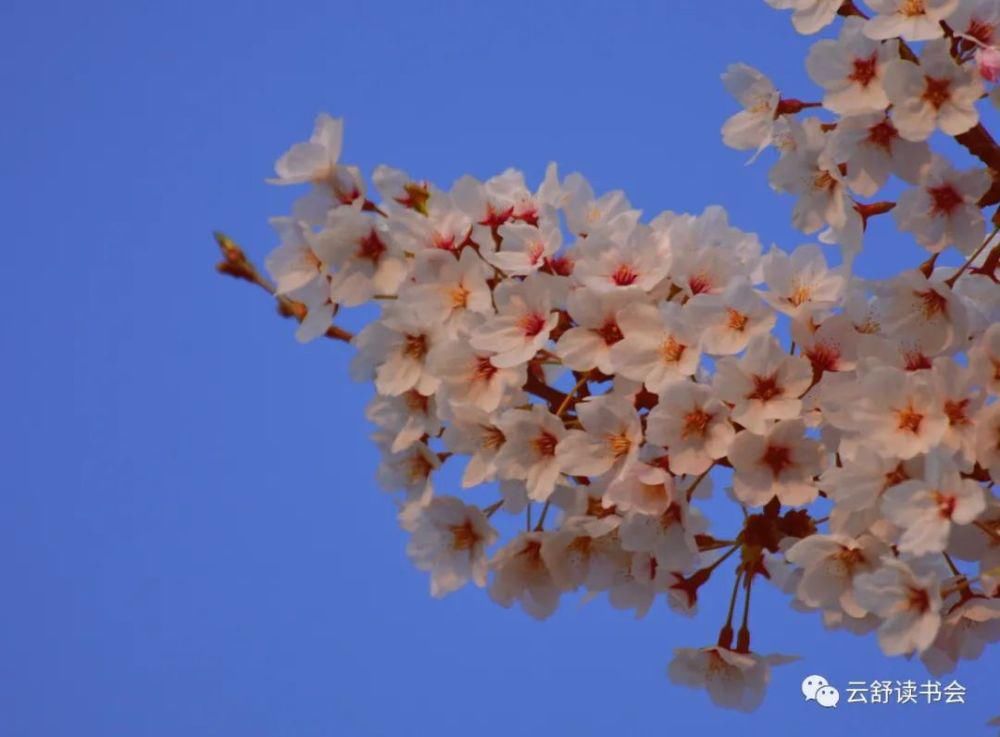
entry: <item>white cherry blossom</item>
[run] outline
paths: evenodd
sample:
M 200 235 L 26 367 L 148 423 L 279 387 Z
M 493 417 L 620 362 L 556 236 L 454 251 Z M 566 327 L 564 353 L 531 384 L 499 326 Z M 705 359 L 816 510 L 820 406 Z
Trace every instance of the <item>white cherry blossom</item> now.
M 611 360 L 611 349 L 623 336 L 617 321 L 619 311 L 636 300 L 637 295 L 631 291 L 596 292 L 586 287 L 571 290 L 567 299 L 567 311 L 576 325 L 563 333 L 556 344 L 555 351 L 565 365 L 576 371 L 589 371 L 595 368 L 607 375 L 614 374 L 614 369 Z
M 732 355 L 741 352 L 754 337 L 770 332 L 776 321 L 776 314 L 760 297 L 744 277 L 732 280 L 723 292 L 698 294 L 689 300 L 685 308 L 693 323 L 698 325 L 702 349 L 705 353 L 716 356 Z
M 554 292 L 557 288 L 553 279 L 543 274 L 534 274 L 521 282 L 505 282 L 496 288 L 494 295 L 498 313 L 477 329 L 469 340 L 473 348 L 495 352 L 490 361 L 499 368 L 509 368 L 527 362 L 547 343 L 550 333 L 558 322 L 560 316 L 552 309 L 556 296 Z
M 990 186 L 990 177 L 986 171 L 978 168 L 962 171 L 955 170 L 944 158 L 936 157 L 924 170 L 921 182 L 915 187 L 904 192 L 893 212 L 894 219 L 901 230 L 910 232 L 918 243 L 932 253 L 938 253 L 950 244 L 967 254 L 971 253 L 984 238 L 984 218 L 977 204 Z
M 985 508 L 985 499 L 982 489 L 973 481 L 963 478 L 951 459 L 940 452 L 928 454 L 923 477 L 902 482 L 889 489 L 883 497 L 882 510 L 886 517 L 903 530 L 898 546 L 899 551 L 917 556 L 945 550 L 952 525 L 970 524 Z
M 793 657 L 778 655 L 761 656 L 754 653 L 740 653 L 721 646 L 698 648 L 677 648 L 668 669 L 669 678 L 676 684 L 699 689 L 706 689 L 713 704 L 746 712 L 754 711 L 763 700 L 764 692 L 770 679 L 770 666 L 783 664 L 793 661 Z
M 860 17 L 852 17 L 844 20 L 838 40 L 822 40 L 813 45 L 806 60 L 807 69 L 811 78 L 826 91 L 822 102 L 826 108 L 841 115 L 849 115 L 884 110 L 889 103 L 881 82 L 885 63 L 898 56 L 892 46 L 871 40 L 862 33 L 865 23 Z
M 700 351 L 696 333 L 689 320 L 685 319 L 682 307 L 674 303 L 664 303 L 659 308 L 643 303 L 635 303 L 618 312 L 618 324 L 624 338 L 611 347 L 611 361 L 616 370 L 627 378 L 643 382 L 650 392 L 659 392 L 671 382 L 685 378 L 694 374 L 700 359 Z
M 867 4 L 878 14 L 865 22 L 864 33 L 872 39 L 889 39 L 897 36 L 907 41 L 923 41 L 939 38 L 944 34 L 940 22 L 946 19 L 958 6 L 960 0 L 868 0 Z
M 488 567 L 486 549 L 496 541 L 498 535 L 479 508 L 466 504 L 454 497 L 436 497 L 425 505 L 413 505 L 413 518 L 410 522 L 411 538 L 407 546 L 407 552 L 416 567 L 431 572 L 431 596 L 439 597 L 458 589 L 471 579 L 480 588 L 485 587 Z
M 792 356 L 782 349 L 773 335 L 762 335 L 751 342 L 745 354 L 739 359 L 728 357 L 718 360 L 713 389 L 717 396 L 732 406 L 731 416 L 734 421 L 758 433 L 763 432 L 769 420 L 792 419 L 799 416 L 802 404 L 801 397 L 812 382 L 813 372 L 808 360 L 799 356 Z
M 494 572 L 493 579 L 489 586 L 489 593 L 492 599 L 502 606 L 510 608 L 517 601 L 526 613 L 537 619 L 544 619 L 551 615 L 557 608 L 561 592 L 541 554 L 544 538 L 541 532 L 519 534 L 491 558 L 490 565 Z
M 802 34 L 809 35 L 816 33 L 832 23 L 843 0 L 766 0 L 771 7 L 783 10 L 792 9 L 791 21 L 796 31 Z
M 957 65 L 949 53 L 949 41 L 942 39 L 926 44 L 922 50 L 919 65 L 901 58 L 887 62 L 883 76 L 885 91 L 892 106 L 891 119 L 902 137 L 911 141 L 924 141 L 937 128 L 950 135 L 957 135 L 967 131 L 978 123 L 979 117 L 974 105 L 983 92 L 982 82 L 974 67 Z
M 728 92 L 745 108 L 728 119 L 722 129 L 723 140 L 726 146 L 740 150 L 759 150 L 769 145 L 772 140 L 777 108 L 780 100 L 780 94 L 771 81 L 757 70 L 744 64 L 735 64 L 730 66 L 722 77 L 723 83 Z
M 763 266 L 764 277 L 769 289 L 762 295 L 777 310 L 794 317 L 833 307 L 842 297 L 846 284 L 845 275 L 838 269 L 830 269 L 819 246 L 808 244 L 797 248 L 790 254 L 775 248 L 770 251 L 764 259 Z
M 898 655 L 924 651 L 930 647 L 937 635 L 942 620 L 941 609 L 942 604 L 939 582 L 933 573 L 917 573 L 905 563 L 890 557 L 884 557 L 878 569 L 873 572 L 859 575 L 854 579 L 855 598 L 860 606 L 884 620 L 878 629 L 879 642 L 885 654 Z
M 557 452 L 559 443 L 566 437 L 567 431 L 557 417 L 539 405 L 532 405 L 530 410 L 510 409 L 501 416 L 498 425 L 506 440 L 497 455 L 496 462 L 501 477 L 525 480 L 529 497 L 534 500 L 543 501 L 553 493 L 563 468 L 563 462 Z
M 584 430 L 570 430 L 559 444 L 556 452 L 561 466 L 571 475 L 588 476 L 599 476 L 614 469 L 619 475 L 636 461 L 643 435 L 640 419 L 631 402 L 619 397 L 607 395 L 591 398 L 576 405 L 576 413 Z
M 878 565 L 883 554 L 887 552 L 887 546 L 875 537 L 867 536 L 856 539 L 842 535 L 828 535 L 816 534 L 800 540 L 790 547 L 785 553 L 787 560 L 803 569 L 803 574 L 799 580 L 795 592 L 798 599 L 809 607 L 838 610 L 850 617 L 861 618 L 867 613 L 856 601 L 853 587 L 855 576 L 873 571 Z
M 705 472 L 716 460 L 725 456 L 736 432 L 728 421 L 729 411 L 724 403 L 714 396 L 710 387 L 692 382 L 677 382 L 666 387 L 660 394 L 659 402 L 647 417 L 646 436 L 650 441 L 668 447 L 670 468 L 673 473 L 698 474 Z
M 288 185 L 309 182 L 320 182 L 329 178 L 333 175 L 341 154 L 343 130 L 343 120 L 333 118 L 324 112 L 316 117 L 314 130 L 309 141 L 295 144 L 279 158 L 275 165 L 276 178 L 268 180 L 272 184 Z
M 729 457 L 734 469 L 733 492 L 740 501 L 750 506 L 763 506 L 775 495 L 783 505 L 796 506 L 807 504 L 816 498 L 818 490 L 813 480 L 822 470 L 823 457 L 820 443 L 805 434 L 805 426 L 801 419 L 779 420 L 760 435 L 747 430 L 737 434 L 730 448 Z
M 830 134 L 827 151 L 832 160 L 847 167 L 843 178 L 852 191 L 864 197 L 873 197 L 888 181 L 893 174 L 912 184 L 919 184 L 924 170 L 931 162 L 931 152 L 927 143 L 909 141 L 901 137 L 891 119 L 882 111 L 844 117 L 839 121 L 835 130 Z

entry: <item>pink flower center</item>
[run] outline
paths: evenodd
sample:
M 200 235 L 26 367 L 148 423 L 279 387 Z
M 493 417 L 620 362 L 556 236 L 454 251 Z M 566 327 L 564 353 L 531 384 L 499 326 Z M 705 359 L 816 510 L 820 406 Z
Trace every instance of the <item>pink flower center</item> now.
M 404 396 L 404 400 L 408 409 L 414 413 L 427 414 L 429 403 L 429 397 L 425 396 L 414 390 L 409 390 Z
M 434 248 L 447 251 L 456 251 L 456 240 L 454 235 L 443 235 L 435 233 L 432 240 Z
M 535 337 L 541 333 L 546 324 L 546 320 L 545 316 L 538 313 L 530 313 L 521 317 L 518 322 L 518 325 L 526 337 Z
M 920 301 L 922 314 L 925 320 L 929 320 L 939 317 L 947 317 L 948 309 L 947 298 L 931 288 L 922 292 L 914 292 L 914 294 Z
M 513 206 L 503 209 L 496 208 L 493 203 L 488 203 L 485 216 L 479 223 L 479 224 L 493 228 L 497 228 L 508 220 L 512 215 L 514 210 Z
M 944 78 L 925 77 L 925 89 L 921 98 L 937 110 L 941 108 L 951 97 L 951 80 Z
M 866 58 L 853 58 L 853 69 L 848 79 L 866 88 L 876 76 L 877 56 L 877 52 Z
M 821 343 L 804 352 L 806 356 L 810 361 L 815 371 L 821 372 L 828 371 L 835 371 L 839 365 L 840 353 L 839 347 L 833 344 Z
M 782 446 L 768 445 L 760 461 L 764 465 L 770 469 L 774 477 L 778 477 L 782 472 L 793 465 L 790 448 Z
M 375 229 L 371 229 L 366 236 L 362 237 L 358 243 L 358 249 L 356 253 L 357 258 L 371 261 L 373 264 L 377 264 L 387 249 Z
M 498 371 L 497 367 L 492 364 L 490 357 L 486 356 L 477 356 L 474 371 L 474 378 L 481 381 L 489 381 Z
M 939 513 L 942 518 L 951 519 L 955 509 L 957 501 L 955 497 L 951 495 L 945 494 L 937 490 L 934 495 L 938 508 Z
M 428 349 L 426 337 L 422 335 L 406 335 L 403 348 L 403 354 L 408 357 L 417 360 L 423 359 L 427 353 Z
M 988 23 L 977 18 L 973 17 L 970 22 L 965 34 L 976 39 L 985 45 L 990 45 L 993 38 L 995 27 Z
M 450 529 L 452 536 L 452 549 L 456 551 L 471 551 L 481 538 L 470 520 L 466 520 L 461 524 L 452 526 Z
M 621 331 L 614 318 L 610 318 L 598 329 L 594 331 L 601 337 L 606 345 L 610 346 L 624 339 Z
M 908 405 L 905 409 L 897 411 L 898 429 L 915 435 L 919 433 L 924 415 L 913 408 L 912 405 Z
M 931 199 L 932 203 L 932 214 L 936 216 L 950 216 L 958 207 L 964 203 L 964 199 L 954 186 L 946 184 L 928 188 L 927 192 Z
M 745 397 L 748 399 L 756 399 L 762 402 L 766 402 L 782 395 L 785 391 L 778 383 L 776 373 L 768 376 L 763 376 L 753 375 L 751 379 L 754 385 L 753 391 Z
M 910 587 L 908 591 L 907 602 L 908 608 L 919 613 L 926 613 L 930 608 L 930 598 L 926 590 Z
M 555 274 L 561 276 L 569 276 L 573 273 L 574 262 L 568 258 L 564 257 L 546 258 L 545 265 Z
M 886 119 L 868 129 L 867 141 L 873 145 L 891 154 L 894 141 L 898 138 L 898 132 L 889 120 Z
M 713 285 L 710 277 L 706 274 L 693 275 L 689 280 L 689 287 L 693 295 L 695 295 L 710 291 Z
M 709 424 L 713 418 L 713 414 L 706 412 L 702 407 L 698 407 L 685 415 L 682 433 L 682 438 L 695 437 L 704 438 Z
M 612 281 L 619 286 L 628 286 L 634 284 L 638 278 L 637 272 L 628 264 L 621 264 L 616 269 L 611 276 Z
M 545 431 L 543 431 L 532 440 L 532 444 L 537 454 L 543 457 L 550 457 L 555 455 L 555 451 L 558 440 L 555 436 Z
M 970 421 L 967 415 L 967 407 L 970 400 L 968 398 L 956 401 L 949 400 L 944 402 L 944 411 L 949 421 L 950 427 L 968 425 Z
M 915 371 L 929 369 L 932 367 L 930 359 L 919 350 L 909 350 L 904 353 L 904 369 L 907 371 Z

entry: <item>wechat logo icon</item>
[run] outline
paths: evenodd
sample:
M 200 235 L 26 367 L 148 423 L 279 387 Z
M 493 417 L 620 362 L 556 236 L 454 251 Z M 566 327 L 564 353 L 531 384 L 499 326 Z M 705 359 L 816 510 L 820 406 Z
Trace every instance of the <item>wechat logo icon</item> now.
M 827 708 L 835 708 L 840 700 L 840 694 L 838 689 L 830 685 L 825 677 L 817 675 L 811 675 L 804 679 L 801 685 L 801 689 L 806 701 L 814 701 L 822 707 Z

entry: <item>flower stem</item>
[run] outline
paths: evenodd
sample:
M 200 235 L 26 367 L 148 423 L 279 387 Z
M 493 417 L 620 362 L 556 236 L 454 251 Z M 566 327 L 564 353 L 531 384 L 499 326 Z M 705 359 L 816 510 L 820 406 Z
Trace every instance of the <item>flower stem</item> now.
M 738 569 L 736 573 L 731 595 L 726 622 L 720 630 L 718 641 L 718 646 L 730 649 L 732 645 L 733 631 L 732 622 L 739 585 L 743 575 L 742 571 Z
M 1000 231 L 1000 225 L 997 225 L 991 233 L 959 269 L 955 274 L 950 277 L 945 282 L 949 287 L 953 288 L 958 279 L 984 250 L 987 246 Z
M 746 654 L 750 652 L 750 631 L 748 626 L 748 622 L 751 602 L 751 594 L 753 575 L 752 573 L 747 576 L 745 584 L 746 590 L 743 615 L 740 629 L 737 636 L 737 652 Z

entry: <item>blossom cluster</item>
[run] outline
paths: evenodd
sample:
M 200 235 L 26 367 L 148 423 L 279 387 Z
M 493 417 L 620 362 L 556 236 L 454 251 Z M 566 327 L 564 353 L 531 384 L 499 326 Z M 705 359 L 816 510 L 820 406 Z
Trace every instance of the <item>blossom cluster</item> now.
M 496 603 L 545 619 L 571 591 L 605 595 L 613 606 L 643 617 L 659 599 L 681 616 L 695 613 L 702 586 L 735 559 L 729 614 L 715 644 L 677 650 L 667 672 L 676 683 L 704 688 L 718 705 L 750 711 L 761 702 L 772 665 L 790 660 L 750 649 L 751 587 L 765 580 L 793 595 L 795 608 L 819 611 L 826 626 L 876 635 L 886 655 L 918 655 L 936 676 L 1000 639 L 1000 502 L 992 488 L 1000 473 L 1000 294 L 994 272 L 1000 251 L 987 231 L 983 209 L 1000 200 L 988 158 L 1000 153 L 979 121 L 981 100 L 1000 75 L 1000 0 L 869 0 L 870 16 L 848 0 L 766 0 L 791 11 L 797 31 L 816 34 L 841 17 L 838 33 L 813 44 L 805 66 L 822 91 L 821 104 L 785 98 L 763 74 L 745 65 L 731 66 L 722 79 L 743 108 L 722 127 L 725 144 L 756 153 L 777 149 L 769 184 L 796 197 L 792 224 L 838 250 L 808 243 L 786 252 L 732 226 L 719 206 L 694 215 L 665 212 L 646 219 L 619 190 L 598 195 L 584 177 L 550 167 L 536 189 L 513 169 L 482 182 L 466 175 L 446 190 L 387 166 L 375 168 L 370 187 L 357 168 L 341 163 L 342 121 L 320 114 L 310 140 L 296 144 L 277 160 L 275 184 L 310 184 L 289 215 L 272 219 L 281 243 L 266 260 L 273 286 L 229 252 L 228 272 L 271 287 L 304 341 L 324 336 L 348 339 L 357 350 L 351 374 L 375 385 L 368 413 L 382 457 L 378 481 L 398 498 L 413 564 L 429 573 L 431 593 L 439 597 L 469 584 L 486 588 Z M 930 253 L 927 262 L 875 283 L 853 274 L 869 219 L 888 215 Z M 703 508 L 715 485 L 745 512 L 743 527 L 716 538 Z M 961 169 L 931 148 L 935 131 L 954 137 L 979 160 Z M 340 310 L 376 304 L 375 316 L 355 337 L 332 325 Z M 442 467 L 460 464 L 460 490 L 440 483 Z M 893 177 L 904 185 L 897 202 L 876 199 Z M 962 267 L 938 266 L 937 255 L 950 248 L 962 254 Z M 743 623 L 733 625 L 739 598 Z

